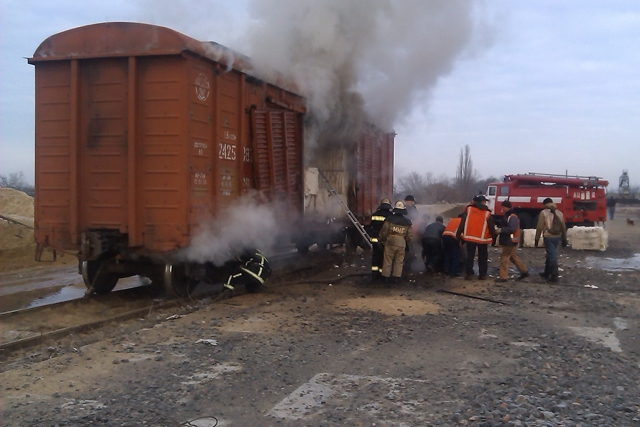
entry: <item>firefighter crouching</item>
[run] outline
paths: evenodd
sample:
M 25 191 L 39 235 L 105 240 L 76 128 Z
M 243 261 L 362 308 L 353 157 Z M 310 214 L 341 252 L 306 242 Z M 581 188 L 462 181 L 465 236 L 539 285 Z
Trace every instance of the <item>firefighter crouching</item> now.
M 378 208 L 372 215 L 370 223 L 367 231 L 371 239 L 372 247 L 372 253 L 371 270 L 373 280 L 377 279 L 381 276 L 383 261 L 383 254 L 384 250 L 383 246 L 379 241 L 379 235 L 385 221 L 388 217 L 392 215 L 392 208 L 390 200 L 387 198 L 383 198 Z
M 384 246 L 384 254 L 382 272 L 383 279 L 388 282 L 393 274 L 395 282 L 402 276 L 402 272 L 406 248 L 412 243 L 412 237 L 411 220 L 404 216 L 407 212 L 404 202 L 398 200 L 395 204 L 392 215 L 385 220 L 379 235 L 379 240 Z
M 265 282 L 270 276 L 272 272 L 267 258 L 258 250 L 248 250 L 233 260 L 235 266 L 234 271 L 229 275 L 224 287 L 233 291 L 236 286 L 244 284 L 248 292 L 256 292 Z

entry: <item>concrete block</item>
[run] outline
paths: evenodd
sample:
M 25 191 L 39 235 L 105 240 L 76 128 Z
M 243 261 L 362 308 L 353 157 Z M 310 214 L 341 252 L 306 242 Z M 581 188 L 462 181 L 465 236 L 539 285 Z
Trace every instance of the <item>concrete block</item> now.
M 608 232 L 602 227 L 573 227 L 567 230 L 568 241 L 572 249 L 577 250 L 590 250 L 605 251 L 608 245 Z
M 536 230 L 534 229 L 523 229 L 522 231 L 521 229 L 522 235 L 522 247 L 535 247 L 535 238 Z M 539 247 L 544 247 L 542 240 L 542 236 L 539 243 Z

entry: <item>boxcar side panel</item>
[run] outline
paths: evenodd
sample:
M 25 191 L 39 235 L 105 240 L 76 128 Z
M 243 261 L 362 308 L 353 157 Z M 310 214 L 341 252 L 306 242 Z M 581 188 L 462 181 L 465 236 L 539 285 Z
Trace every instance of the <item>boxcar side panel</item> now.
M 184 94 L 186 85 L 184 74 L 185 61 L 183 57 L 153 57 L 140 59 L 138 80 L 139 95 L 138 116 L 139 148 L 138 177 L 139 187 L 138 208 L 140 228 L 142 232 L 145 249 L 151 252 L 168 251 L 180 247 L 184 244 L 187 233 L 187 186 L 185 130 L 186 103 Z
M 35 105 L 36 134 L 35 132 L 36 191 L 34 200 L 35 234 L 36 242 L 47 243 L 58 248 L 68 250 L 76 249 L 75 243 L 71 239 L 71 174 L 72 170 L 71 159 L 71 129 L 73 125 L 71 121 L 71 67 L 69 61 L 40 64 L 35 71 L 36 94 Z
M 301 175 L 302 171 L 300 134 L 297 113 L 291 111 L 270 109 L 266 110 L 252 109 L 254 168 L 254 173 L 256 189 L 260 191 L 270 199 L 286 203 L 297 212 L 301 212 L 302 200 Z
M 377 208 L 380 200 L 384 197 L 390 198 L 392 194 L 393 148 L 393 134 L 382 132 L 370 124 L 364 124 L 362 132 L 357 142 L 356 153 L 356 180 L 354 185 L 356 192 L 354 204 L 351 208 L 358 218 L 364 219 L 369 217 Z
M 79 229 L 107 229 L 118 230 L 123 233 L 128 232 L 127 221 L 128 204 L 127 189 L 127 126 L 128 112 L 127 97 L 128 65 L 126 57 L 116 59 L 94 59 L 81 61 L 80 115 L 79 120 L 80 125 L 78 145 L 79 171 L 79 195 L 81 202 L 79 206 Z
M 216 196 L 217 204 L 215 208 L 217 212 L 231 205 L 239 195 L 240 183 L 242 176 L 239 166 L 239 153 L 238 140 L 241 121 L 239 115 L 241 108 L 240 73 L 233 70 L 226 72 L 222 70 L 217 70 L 216 80 L 215 139 L 217 146 L 216 178 Z
M 199 223 L 212 217 L 214 203 L 213 180 L 213 153 L 215 152 L 212 129 L 215 125 L 213 121 L 214 80 L 212 67 L 210 63 L 194 58 L 189 61 L 188 90 L 189 107 L 188 134 L 187 147 L 188 147 L 190 202 L 189 234 L 193 233 Z

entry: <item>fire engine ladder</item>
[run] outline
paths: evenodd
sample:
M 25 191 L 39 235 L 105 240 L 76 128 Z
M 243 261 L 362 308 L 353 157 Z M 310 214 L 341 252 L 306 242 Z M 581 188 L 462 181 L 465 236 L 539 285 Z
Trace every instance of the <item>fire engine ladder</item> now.
M 370 237 L 362 225 L 337 192 L 323 173 L 318 169 L 319 175 L 326 184 L 331 194 L 335 197 L 345 210 L 347 216 L 352 223 L 356 228 L 367 244 L 371 248 L 373 247 Z

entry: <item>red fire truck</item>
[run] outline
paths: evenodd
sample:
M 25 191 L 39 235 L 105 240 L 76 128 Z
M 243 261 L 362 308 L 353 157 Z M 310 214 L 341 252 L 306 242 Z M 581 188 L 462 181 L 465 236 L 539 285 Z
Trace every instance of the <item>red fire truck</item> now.
M 529 173 L 527 174 L 505 175 L 502 182 L 489 183 L 487 192 L 488 204 L 496 219 L 503 219 L 505 212 L 499 202 L 509 199 L 520 220 L 521 228 L 535 228 L 538 214 L 544 209 L 542 202 L 547 197 L 552 199 L 563 213 L 568 227 L 575 226 L 592 226 L 598 223 L 604 223 L 606 219 L 606 197 L 605 188 L 609 182 L 598 177 L 575 176 Z

